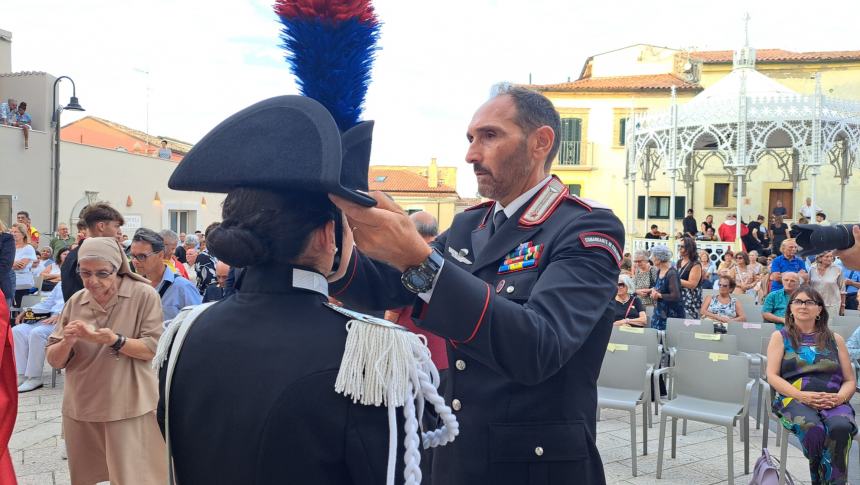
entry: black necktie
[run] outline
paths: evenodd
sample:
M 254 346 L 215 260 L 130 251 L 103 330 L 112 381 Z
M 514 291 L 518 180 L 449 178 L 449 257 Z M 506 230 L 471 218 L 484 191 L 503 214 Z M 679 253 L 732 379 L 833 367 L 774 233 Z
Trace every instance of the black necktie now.
M 491 235 L 498 231 L 500 227 L 504 224 L 507 219 L 507 217 L 504 210 L 499 210 L 494 214 L 493 219 L 491 226 Z

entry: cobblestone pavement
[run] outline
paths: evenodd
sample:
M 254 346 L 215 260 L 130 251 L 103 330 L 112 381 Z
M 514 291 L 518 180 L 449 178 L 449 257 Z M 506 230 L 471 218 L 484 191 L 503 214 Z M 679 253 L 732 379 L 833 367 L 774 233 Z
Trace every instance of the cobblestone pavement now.
M 678 435 L 677 458 L 670 458 L 669 426 L 667 432 L 663 479 L 656 480 L 657 441 L 659 436 L 659 419 L 655 419 L 653 428 L 649 429 L 648 456 L 642 456 L 641 414 L 637 416 L 638 462 L 639 476 L 632 477 L 629 441 L 629 414 L 605 409 L 598 424 L 597 444 L 604 462 L 607 484 L 701 485 L 727 483 L 727 475 L 725 430 L 716 427 L 690 421 L 687 436 Z M 67 463 L 60 455 L 60 433 L 61 423 L 60 410 L 63 386 L 63 376 L 58 377 L 56 388 L 50 388 L 50 374 L 44 374 L 44 388 L 20 395 L 18 417 L 10 445 L 10 450 L 20 485 L 59 485 L 70 484 Z M 788 470 L 801 483 L 808 483 L 809 476 L 806 461 L 796 446 L 789 446 Z M 736 429 L 734 440 L 735 482 L 739 485 L 749 483 L 750 475 L 743 476 L 743 445 Z M 751 420 L 750 470 L 761 451 L 761 430 L 756 430 L 754 420 Z M 852 453 L 850 476 L 853 483 L 860 483 L 857 458 L 858 453 Z M 775 434 L 771 431 L 769 446 L 778 457 L 778 448 L 774 446 Z M 770 430 L 776 430 L 772 421 Z

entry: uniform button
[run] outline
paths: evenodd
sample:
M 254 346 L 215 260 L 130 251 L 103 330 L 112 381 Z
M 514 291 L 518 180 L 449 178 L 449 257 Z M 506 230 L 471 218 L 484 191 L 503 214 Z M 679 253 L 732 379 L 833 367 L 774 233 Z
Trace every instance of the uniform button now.
M 466 366 L 466 363 L 462 360 L 457 359 L 455 363 L 456 368 L 461 371 L 465 370 Z
M 458 411 L 460 410 L 462 406 L 460 400 L 458 399 L 453 399 L 452 402 L 452 407 L 454 411 Z
M 538 456 L 542 456 L 544 452 L 543 448 L 539 446 L 535 448 L 535 454 Z
M 508 294 L 513 293 L 515 289 L 514 286 L 508 286 L 506 289 L 506 291 Z

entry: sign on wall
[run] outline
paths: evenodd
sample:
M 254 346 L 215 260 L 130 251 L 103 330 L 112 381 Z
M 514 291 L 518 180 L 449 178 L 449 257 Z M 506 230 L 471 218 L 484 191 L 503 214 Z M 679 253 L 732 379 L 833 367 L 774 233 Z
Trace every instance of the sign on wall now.
M 142 227 L 142 216 L 139 214 L 122 214 L 125 221 L 123 228 L 123 232 L 126 234 L 132 233 L 138 229 Z

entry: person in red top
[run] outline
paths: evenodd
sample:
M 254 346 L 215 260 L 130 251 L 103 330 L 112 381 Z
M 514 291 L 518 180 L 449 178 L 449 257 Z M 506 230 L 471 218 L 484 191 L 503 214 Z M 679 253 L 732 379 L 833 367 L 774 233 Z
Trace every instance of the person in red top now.
M 9 453 L 8 446 L 14 427 L 17 415 L 18 397 L 16 371 L 13 348 L 13 339 L 9 319 L 10 315 L 5 296 L 0 291 L 0 484 L 13 485 L 17 483 L 12 461 Z
M 719 226 L 718 233 L 719 239 L 724 242 L 735 242 L 737 234 L 737 219 L 735 214 L 729 215 L 724 223 Z M 749 233 L 749 229 L 743 224 L 741 224 L 741 236 L 742 238 Z M 743 251 L 747 251 L 746 248 L 742 241 Z
M 407 328 L 411 331 L 417 334 L 424 335 L 427 340 L 427 346 L 431 353 L 431 357 L 435 366 L 441 371 L 448 369 L 448 363 L 446 345 L 445 339 L 429 332 L 416 326 L 412 320 L 412 307 L 408 306 L 400 308 L 388 310 L 385 314 L 385 319 L 396 323 Z M 419 211 L 409 215 L 419 233 L 428 244 L 434 240 L 438 234 L 438 223 L 434 216 L 424 211 Z

